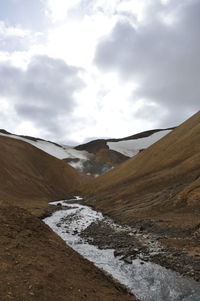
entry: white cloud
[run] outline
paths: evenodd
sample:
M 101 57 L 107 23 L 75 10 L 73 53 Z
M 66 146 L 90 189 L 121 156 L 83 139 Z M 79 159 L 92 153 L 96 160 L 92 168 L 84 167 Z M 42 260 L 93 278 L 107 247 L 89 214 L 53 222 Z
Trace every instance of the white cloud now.
M 47 13 L 51 19 L 54 23 L 60 21 L 64 20 L 67 17 L 68 11 L 80 3 L 81 0 L 47 0 L 47 5 L 48 3 L 47 9 Z
M 4 79 L 4 84 L 0 86 L 1 99 L 3 94 L 6 81 L 10 77 L 13 87 L 17 89 L 15 99 L 8 94 L 2 99 L 1 127 L 11 130 L 18 131 L 55 140 L 74 140 L 78 143 L 90 137 L 116 137 L 130 135 L 137 132 L 159 126 L 165 118 L 165 126 L 170 122 L 178 122 L 189 113 L 192 105 L 188 106 L 186 115 L 183 107 L 180 120 L 175 114 L 170 118 L 171 110 L 169 97 L 176 95 L 176 89 L 172 89 L 171 96 L 161 84 L 160 92 L 164 91 L 166 99 L 161 102 L 157 102 L 159 84 L 168 82 L 180 83 L 186 73 L 192 74 L 198 66 L 198 62 L 194 60 L 196 64 L 192 64 L 180 76 L 177 72 L 178 67 L 183 68 L 181 52 L 191 53 L 191 49 L 197 49 L 198 39 L 194 39 L 197 19 L 190 10 L 192 3 L 199 2 L 195 0 L 109 0 L 41 0 L 42 6 L 35 5 L 35 17 L 40 6 L 43 10 L 38 14 L 46 23 L 38 27 L 41 32 L 37 32 L 26 28 L 24 24 L 31 23 L 31 15 L 26 19 L 23 15 L 23 25 L 14 26 L 12 21 L 13 15 L 8 16 L 8 23 L 0 19 L 0 63 L 20 70 L 20 76 L 12 79 L 12 73 Z M 30 64 L 37 55 L 45 57 L 49 56 L 51 61 L 59 59 L 69 67 L 75 66 L 77 71 L 76 76 L 86 85 L 81 89 L 73 89 L 73 105 L 68 112 L 64 106 L 59 106 L 59 110 L 54 109 L 57 118 L 53 121 L 52 102 L 62 103 L 62 94 L 71 95 L 69 90 L 72 85 L 63 81 L 57 62 L 54 67 L 55 76 L 51 78 L 51 74 L 45 60 L 41 60 L 34 77 L 30 76 Z M 31 90 L 34 94 L 35 102 L 44 104 L 42 108 L 31 108 L 32 100 L 28 92 L 24 74 L 35 83 L 35 88 Z M 187 87 L 194 85 L 193 78 L 188 74 L 188 79 L 184 85 L 184 95 L 191 95 L 194 99 L 196 92 L 192 94 Z M 102 65 L 99 60 L 96 66 L 94 60 L 96 49 L 99 44 L 98 51 L 104 49 L 103 57 L 107 58 Z M 170 54 L 177 53 L 177 56 L 173 56 L 174 64 L 173 72 L 164 72 L 170 65 L 167 59 Z M 178 46 L 174 37 L 185 41 L 189 47 Z M 51 117 L 42 124 L 42 117 L 44 113 L 44 107 Z M 166 42 L 174 39 L 174 48 Z M 56 82 L 55 87 L 47 84 L 51 81 Z M 179 25 L 178 21 L 179 15 L 184 19 Z M 36 28 L 36 18 L 34 18 L 32 28 Z M 37 122 L 33 120 L 33 114 L 38 115 Z M 26 86 L 26 92 L 19 87 Z M 15 111 L 13 105 L 14 101 L 17 105 Z M 76 82 L 72 74 L 71 81 Z M 26 14 L 30 12 L 26 6 Z M 44 83 L 49 87 L 44 89 Z M 173 110 L 176 114 L 177 107 Z M 103 47 L 104 42 L 107 47 Z M 158 68 L 159 63 L 162 68 Z
M 63 59 L 68 63 L 78 66 L 81 66 L 87 68 L 91 65 L 97 44 L 101 38 L 109 33 L 119 20 L 123 20 L 127 18 L 134 20 L 134 14 L 139 20 L 144 17 L 145 7 L 145 0 L 138 1 L 134 0 L 113 0 L 109 1 L 105 0 L 73 0 L 48 0 L 47 3 L 48 4 L 47 9 L 50 13 L 49 18 L 55 25 L 49 30 L 47 34 L 46 53 L 54 57 L 59 57 Z
M 160 9 L 154 16 L 154 18 L 150 17 L 151 22 L 148 20 L 139 27 L 135 27 L 127 21 L 125 22 L 118 22 L 111 34 L 102 40 L 97 49 L 96 60 L 97 66 L 105 72 L 111 70 L 119 73 L 123 81 L 134 81 L 138 82 L 138 88 L 133 94 L 133 100 L 137 100 L 144 99 L 150 103 L 153 101 L 156 105 L 162 108 L 163 112 L 167 112 L 167 116 L 160 114 L 155 110 L 155 117 L 159 123 L 165 126 L 172 126 L 182 121 L 198 110 L 199 106 L 199 97 L 200 87 L 199 82 L 200 74 L 199 61 L 200 41 L 198 29 L 200 24 L 199 20 L 200 5 L 198 1 L 190 1 L 184 0 L 182 4 L 172 5 L 166 8 L 167 14 L 173 10 L 173 16 L 176 22 L 168 24 L 159 17 L 164 13 L 165 7 Z M 148 106 L 143 106 L 143 110 L 148 110 L 151 115 L 153 110 L 149 110 Z
M 110 32 L 116 23 L 117 20 L 115 16 L 111 18 L 105 17 L 103 13 L 99 12 L 94 15 L 90 16 L 86 15 L 81 19 L 68 19 L 63 24 L 59 24 L 48 32 L 47 41 L 45 48 L 46 53 L 54 57 L 58 57 L 64 59 L 68 63 L 73 65 L 80 66 L 87 68 L 92 62 L 94 55 L 96 46 L 102 36 Z
M 6 25 L 6 23 L 2 21 L 0 21 L 0 38 L 2 39 L 4 37 L 11 37 L 9 36 L 16 37 L 24 37 L 30 34 L 30 30 L 26 30 L 24 29 L 19 26 L 14 26 L 16 27 Z
M 43 131 L 47 135 L 52 138 L 53 135 L 57 134 L 59 140 L 61 135 L 68 132 L 68 128 L 63 127 L 64 121 L 66 124 L 71 121 L 72 112 L 76 106 L 75 97 L 75 93 L 83 87 L 83 82 L 78 75 L 79 69 L 67 65 L 64 61 L 50 58 L 46 56 L 36 56 L 31 59 L 31 61 L 25 70 L 3 63 L 0 64 L 0 82 L 1 100 L 1 108 L 9 115 L 7 117 L 14 116 L 15 124 L 21 129 L 27 124 L 29 124 L 29 129 L 38 128 Z M 21 118 L 20 125 L 16 122 Z M 1 128 L 2 126 L 2 120 L 0 120 Z M 27 128 L 25 128 L 25 132 L 27 132 Z

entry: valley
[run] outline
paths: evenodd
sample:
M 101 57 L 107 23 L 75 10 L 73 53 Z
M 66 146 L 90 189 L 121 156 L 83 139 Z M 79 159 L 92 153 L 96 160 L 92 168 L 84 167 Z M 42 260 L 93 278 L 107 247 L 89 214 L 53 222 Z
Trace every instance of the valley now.
M 120 139 L 99 139 L 74 147 L 63 145 L 37 138 L 12 134 L 4 130 L 0 130 L 0 209 L 1 243 L 0 249 L 1 265 L 0 282 L 1 286 L 0 299 L 25 301 L 34 300 L 44 301 L 49 300 L 63 301 L 68 300 L 97 300 L 120 301 L 137 300 L 146 301 L 189 300 L 196 301 L 200 296 L 199 288 L 200 274 L 200 124 L 200 111 L 176 128 L 148 131 Z M 108 267 L 105 274 L 86 259 L 76 253 L 76 247 L 81 247 L 78 240 L 83 240 L 87 250 L 92 241 L 91 253 L 96 257 L 97 266 L 101 268 L 103 263 Z M 76 212 L 77 208 L 82 210 L 84 206 L 93 211 L 84 218 L 88 226 L 79 231 L 79 218 Z M 155 279 L 149 276 L 153 273 L 166 276 L 162 279 L 173 279 L 168 289 Z M 59 238 L 46 224 L 57 215 L 56 225 L 48 224 L 62 238 Z M 75 195 L 81 195 L 84 199 L 78 199 L 78 204 L 72 205 L 77 199 L 67 203 L 62 201 L 71 199 Z M 152 290 L 152 296 L 145 292 L 145 288 Z M 81 254 L 90 260 L 83 249 Z M 69 236 L 65 245 L 65 235 Z M 173 300 L 169 292 L 173 291 Z M 106 273 L 111 273 L 115 280 Z M 110 259 L 111 265 L 105 262 Z M 133 266 L 136 273 L 131 272 Z M 127 278 L 129 283 L 122 281 Z M 57 201 L 53 205 L 48 203 Z M 127 274 L 122 274 L 125 269 Z M 189 291 L 192 286 L 194 291 Z

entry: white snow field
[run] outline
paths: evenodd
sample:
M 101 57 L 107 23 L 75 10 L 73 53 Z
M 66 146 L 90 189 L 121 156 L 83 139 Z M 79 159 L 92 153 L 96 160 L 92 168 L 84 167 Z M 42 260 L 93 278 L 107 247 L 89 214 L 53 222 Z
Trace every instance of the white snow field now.
M 69 164 L 76 168 L 81 169 L 82 167 L 82 160 L 87 160 L 91 158 L 91 154 L 86 151 L 80 151 L 73 148 L 74 147 L 60 145 L 60 147 L 52 142 L 45 141 L 39 140 L 34 141 L 26 138 L 11 134 L 0 133 L 1 136 L 6 136 L 15 139 L 24 141 L 34 146 L 55 157 L 59 159 L 65 159 L 69 158 L 74 159 L 80 159 L 80 162 L 72 162 Z M 129 157 L 135 156 L 141 149 L 145 149 L 162 138 L 166 135 L 172 131 L 170 130 L 164 130 L 153 134 L 147 137 L 137 139 L 127 140 L 116 142 L 106 142 L 110 150 L 113 150 L 123 154 Z
M 34 146 L 51 155 L 59 159 L 63 159 L 70 158 L 74 159 L 75 158 L 86 160 L 90 157 L 90 154 L 86 151 L 79 151 L 73 148 L 74 147 L 63 146 L 59 146 L 51 142 L 40 140 L 35 141 L 25 138 L 14 135 L 9 135 L 1 133 L 0 134 L 2 136 L 7 136 L 7 137 L 15 139 L 24 141 Z
M 94 155 L 84 150 L 77 150 L 72 147 L 64 145 L 59 145 L 52 142 L 38 139 L 32 140 L 25 137 L 18 136 L 18 135 L 2 133 L 0 131 L 0 136 L 7 136 L 7 137 L 23 141 L 28 143 L 55 157 L 59 159 L 69 159 L 68 164 L 82 172 L 84 172 L 84 166 L 85 162 L 91 159 Z M 170 130 L 163 130 L 165 131 L 160 131 L 149 136 L 144 138 L 135 139 L 116 142 L 107 142 L 109 149 L 114 150 L 127 156 L 128 157 L 132 157 L 136 155 L 140 150 L 148 147 L 172 131 Z M 97 172 L 94 176 L 98 176 L 102 173 Z
M 107 142 L 109 149 L 119 152 L 126 156 L 131 157 L 132 157 L 138 154 L 141 149 L 145 149 L 159 140 L 171 132 L 171 130 L 163 130 L 165 131 L 160 131 L 151 135 L 147 137 L 137 139 L 127 140 L 116 142 Z

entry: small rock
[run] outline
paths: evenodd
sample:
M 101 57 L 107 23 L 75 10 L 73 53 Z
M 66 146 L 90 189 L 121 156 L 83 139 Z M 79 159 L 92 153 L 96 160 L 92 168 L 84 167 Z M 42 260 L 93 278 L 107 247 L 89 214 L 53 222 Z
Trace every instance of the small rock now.
M 123 259 L 126 263 L 131 264 L 132 264 L 132 260 L 130 256 L 126 257 L 123 258 Z
M 123 252 L 122 250 L 114 250 L 114 255 L 115 257 L 120 256 L 124 253 Z
M 29 292 L 29 295 L 34 296 L 35 294 L 33 292 Z
M 142 232 L 145 230 L 143 226 L 140 226 L 139 231 Z

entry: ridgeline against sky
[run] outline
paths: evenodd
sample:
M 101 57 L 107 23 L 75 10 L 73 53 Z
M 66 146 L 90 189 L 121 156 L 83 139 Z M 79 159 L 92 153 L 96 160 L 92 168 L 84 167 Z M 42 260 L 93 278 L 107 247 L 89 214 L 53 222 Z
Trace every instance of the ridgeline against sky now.
M 33 1 L 19 0 L 1 0 L 0 8 L 0 127 L 12 132 L 31 135 L 70 144 L 77 144 L 96 137 L 124 137 L 148 129 L 175 126 L 193 114 L 199 109 L 200 77 L 199 55 L 200 51 L 200 2 L 196 0 L 152 0 L 148 1 L 126 0 L 121 1 L 117 0 L 108 1 L 104 0 L 76 0 L 71 1 L 59 0 L 37 0 Z

